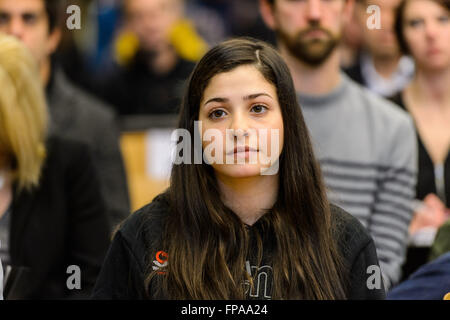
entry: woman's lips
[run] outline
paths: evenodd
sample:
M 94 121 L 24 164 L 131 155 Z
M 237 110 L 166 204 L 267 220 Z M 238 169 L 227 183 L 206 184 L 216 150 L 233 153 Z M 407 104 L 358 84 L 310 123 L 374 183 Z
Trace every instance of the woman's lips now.
M 228 152 L 227 151 L 227 155 L 233 155 L 243 153 L 248 154 L 251 152 L 257 152 L 259 151 L 255 148 L 254 148 L 247 146 L 238 146 L 240 147 L 236 147 L 232 150 Z
M 436 48 L 431 48 L 427 50 L 427 55 L 435 55 L 440 53 L 442 51 Z

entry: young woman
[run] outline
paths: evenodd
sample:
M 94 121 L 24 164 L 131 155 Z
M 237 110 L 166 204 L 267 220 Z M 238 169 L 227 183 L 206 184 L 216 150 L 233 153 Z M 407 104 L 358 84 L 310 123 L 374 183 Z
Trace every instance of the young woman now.
M 4 290 L 4 299 L 62 299 L 76 297 L 86 297 L 90 295 L 109 244 L 109 229 L 105 205 L 102 199 L 95 169 L 88 148 L 81 144 L 47 135 L 48 118 L 44 92 L 34 60 L 26 49 L 16 38 L 0 35 L 0 242 L 0 260 L 7 275 Z M 78 284 L 76 278 L 68 279 L 74 273 L 69 266 L 78 266 L 80 274 Z
M 320 171 L 315 158 L 288 68 L 274 49 L 264 43 L 249 39 L 229 40 L 211 49 L 200 61 L 191 75 L 180 113 L 179 127 L 190 132 L 190 163 L 173 164 L 169 189 L 129 218 L 116 233 L 92 296 L 99 299 L 298 299 L 384 298 L 383 284 L 380 278 L 373 291 L 367 287 L 367 268 L 371 265 L 377 269 L 378 262 L 373 241 L 357 220 L 338 208 L 330 205 L 327 201 Z M 212 143 L 223 146 L 206 156 Z M 215 139 L 205 139 L 209 132 L 216 132 Z M 198 162 L 198 150 L 207 161 Z M 260 136 L 267 129 L 267 144 Z M 268 163 L 262 160 L 269 156 L 276 160 Z M 196 149 L 196 141 L 201 138 L 203 144 Z
M 398 8 L 395 27 L 400 46 L 405 53 L 412 56 L 416 65 L 416 73 L 414 78 L 401 94 L 394 98 L 399 105 L 410 113 L 414 120 L 417 133 L 419 149 L 419 168 L 416 198 L 423 201 L 423 205 L 418 208 L 410 226 L 410 235 L 414 238 L 422 234 L 422 239 L 429 231 L 426 242 L 417 243 L 421 247 L 410 246 L 407 261 L 404 269 L 406 277 L 421 265 L 427 261 L 429 249 L 436 231 L 449 217 L 450 195 L 450 24 L 450 0 L 403 0 Z

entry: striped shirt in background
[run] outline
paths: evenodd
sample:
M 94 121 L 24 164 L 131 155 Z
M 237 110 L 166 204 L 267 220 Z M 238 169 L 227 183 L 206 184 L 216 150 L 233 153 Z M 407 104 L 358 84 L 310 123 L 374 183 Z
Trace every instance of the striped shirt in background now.
M 330 201 L 341 207 L 356 217 L 369 231 L 375 243 L 385 286 L 387 290 L 401 279 L 401 267 L 405 259 L 409 225 L 412 218 L 417 174 L 417 144 L 412 120 L 407 114 L 394 105 L 370 92 L 349 79 L 345 74 L 341 74 L 341 83 L 334 91 L 327 95 L 317 96 L 299 94 L 299 102 L 310 132 L 316 155 L 321 165 Z

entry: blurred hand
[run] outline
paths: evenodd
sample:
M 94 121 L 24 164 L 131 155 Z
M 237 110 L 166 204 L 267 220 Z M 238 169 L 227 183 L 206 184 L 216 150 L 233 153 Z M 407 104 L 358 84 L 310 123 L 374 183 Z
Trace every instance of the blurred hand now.
M 433 228 L 437 229 L 448 219 L 450 215 L 450 211 L 438 197 L 434 194 L 428 194 L 424 199 L 421 206 L 417 207 L 410 225 L 409 230 L 410 235 L 412 235 L 418 231 L 424 228 Z

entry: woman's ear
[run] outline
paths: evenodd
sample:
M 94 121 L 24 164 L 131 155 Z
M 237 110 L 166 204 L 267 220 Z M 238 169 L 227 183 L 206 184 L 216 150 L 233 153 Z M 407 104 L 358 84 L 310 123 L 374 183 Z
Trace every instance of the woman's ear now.
M 271 3 L 267 0 L 259 0 L 259 6 L 261 15 L 267 27 L 268 27 L 272 30 L 276 29 L 276 24 L 274 16 L 275 2 Z
M 60 43 L 62 36 L 62 32 L 60 28 L 54 28 L 53 32 L 52 30 L 48 38 L 47 46 L 48 54 L 50 55 L 54 53 L 57 49 Z

